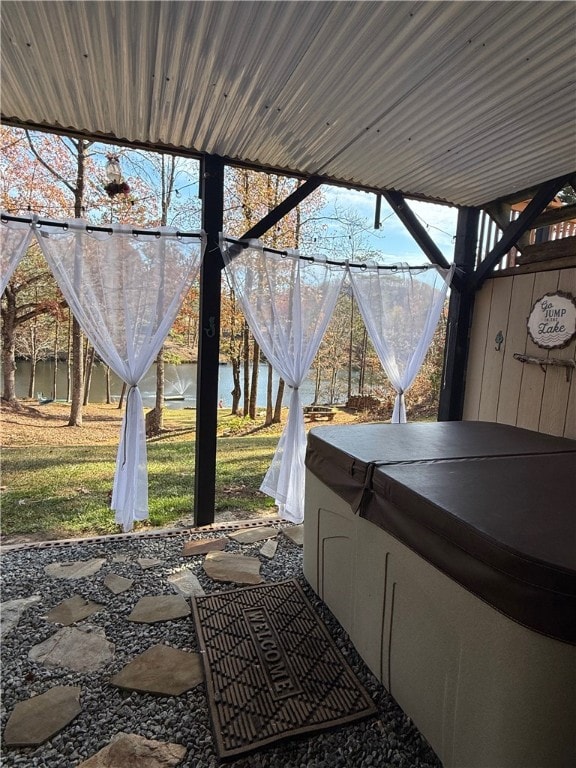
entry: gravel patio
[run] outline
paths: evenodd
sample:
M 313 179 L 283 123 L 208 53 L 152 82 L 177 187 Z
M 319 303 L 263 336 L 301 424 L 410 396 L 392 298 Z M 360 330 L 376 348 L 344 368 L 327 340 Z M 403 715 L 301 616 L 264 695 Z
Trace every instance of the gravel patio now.
M 204 682 L 179 695 L 164 696 L 125 690 L 111 685 L 109 680 L 137 656 L 158 643 L 191 653 L 199 652 L 192 615 L 151 623 L 137 623 L 127 619 L 137 602 L 145 596 L 175 595 L 174 575 L 185 569 L 193 574 L 204 593 L 233 588 L 236 584 L 217 581 L 206 575 L 203 554 L 183 554 L 185 546 L 203 539 L 223 539 L 226 552 L 258 559 L 263 582 L 276 582 L 296 577 L 345 658 L 377 706 L 376 716 L 332 730 L 280 742 L 225 764 L 237 768 L 380 768 L 440 768 L 440 763 L 418 731 L 360 659 L 342 628 L 311 590 L 302 575 L 302 547 L 289 538 L 290 525 L 273 521 L 275 549 L 269 544 L 262 555 L 263 541 L 243 543 L 233 538 L 240 530 L 264 525 L 262 521 L 222 524 L 206 528 L 175 530 L 151 534 L 129 534 L 91 539 L 7 547 L 2 550 L 2 604 L 29 597 L 16 624 L 7 630 L 2 626 L 2 764 L 7 767 L 75 768 L 102 749 L 119 733 L 137 734 L 151 740 L 176 744 L 186 749 L 181 761 L 148 765 L 179 765 L 194 768 L 214 768 L 220 764 L 215 749 Z M 76 671 L 61 665 L 42 663 L 32 650 L 59 631 L 59 623 L 46 619 L 48 613 L 75 595 L 100 607 L 89 617 L 73 622 L 74 627 L 89 636 L 105 637 L 113 652 L 94 669 Z M 17 703 L 59 686 L 79 686 L 81 711 L 70 723 L 40 746 L 7 746 L 4 739 L 5 727 Z M 60 577 L 73 562 L 101 560 L 96 573 L 73 579 Z M 109 586 L 112 574 L 130 587 L 115 595 Z

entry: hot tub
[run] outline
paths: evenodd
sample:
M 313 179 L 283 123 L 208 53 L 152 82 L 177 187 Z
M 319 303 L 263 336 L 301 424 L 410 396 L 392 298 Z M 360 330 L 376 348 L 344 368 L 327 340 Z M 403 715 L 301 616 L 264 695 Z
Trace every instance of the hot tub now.
M 362 657 L 422 732 L 447 768 L 552 768 L 576 765 L 576 442 L 504 425 L 479 422 L 444 422 L 440 423 L 376 424 L 315 428 L 308 437 L 304 554 L 304 575 L 344 626 Z

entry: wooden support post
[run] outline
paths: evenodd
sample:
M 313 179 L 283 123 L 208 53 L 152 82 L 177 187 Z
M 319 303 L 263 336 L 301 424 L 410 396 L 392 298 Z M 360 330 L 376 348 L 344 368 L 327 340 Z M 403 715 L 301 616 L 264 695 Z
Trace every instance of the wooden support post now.
M 194 501 L 194 521 L 196 526 L 207 525 L 214 522 L 215 508 L 218 385 L 221 290 L 221 274 L 223 263 L 219 245 L 219 236 L 223 227 L 224 185 L 224 160 L 218 156 L 204 156 L 202 163 L 202 226 L 208 238 L 200 275 L 199 333 L 196 407 L 196 435 Z
M 389 191 L 384 191 L 383 194 L 389 204 L 401 220 L 409 232 L 431 262 L 445 269 L 449 269 L 450 265 L 438 247 L 412 211 L 403 195 L 397 192 Z
M 202 226 L 207 236 L 207 243 L 200 276 L 200 331 L 199 335 L 196 406 L 196 438 L 194 500 L 194 522 L 196 526 L 208 525 L 214 522 L 215 504 L 219 355 L 221 288 L 221 273 L 224 265 L 219 243 L 219 236 L 223 229 L 224 185 L 224 161 L 220 156 L 208 155 L 203 158 L 201 171 L 202 177 L 201 195 L 203 204 Z M 323 183 L 319 177 L 312 177 L 299 187 L 246 233 L 242 239 L 256 238 L 263 234 Z
M 461 420 L 464 406 L 466 369 L 467 365 L 470 331 L 472 322 L 475 293 L 470 286 L 470 278 L 473 273 L 476 259 L 476 251 L 478 239 L 479 208 L 461 208 L 458 215 L 454 256 L 454 262 L 460 273 L 460 280 L 457 287 L 453 283 L 450 298 L 442 381 L 440 394 L 438 416 L 438 421 Z

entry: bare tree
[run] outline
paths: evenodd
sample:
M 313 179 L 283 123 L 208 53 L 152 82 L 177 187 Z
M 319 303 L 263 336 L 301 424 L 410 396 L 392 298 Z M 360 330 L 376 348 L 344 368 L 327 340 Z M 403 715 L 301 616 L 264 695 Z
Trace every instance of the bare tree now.
M 2 327 L 2 354 L 3 388 L 2 399 L 8 401 L 14 408 L 17 404 L 15 378 L 16 368 L 16 343 L 17 331 L 41 316 L 56 311 L 64 305 L 51 274 L 40 254 L 37 246 L 32 246 L 13 275 L 4 292 L 1 309 Z
M 71 154 L 75 153 L 75 180 L 73 184 L 64 177 L 54 162 L 48 162 L 43 155 L 37 149 L 30 133 L 26 130 L 26 134 L 31 151 L 41 165 L 73 195 L 74 218 L 82 218 L 86 182 L 85 169 L 88 151 L 93 142 L 78 138 L 70 138 L 66 147 Z M 83 415 L 84 391 L 83 380 L 83 335 L 78 321 L 73 317 L 71 343 L 72 365 L 71 405 L 68 426 L 82 427 Z

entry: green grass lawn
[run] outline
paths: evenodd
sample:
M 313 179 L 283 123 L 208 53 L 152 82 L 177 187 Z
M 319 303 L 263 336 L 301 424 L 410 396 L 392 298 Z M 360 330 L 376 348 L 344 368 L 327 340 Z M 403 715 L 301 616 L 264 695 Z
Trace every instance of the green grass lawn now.
M 115 533 L 119 532 L 108 503 L 113 483 L 117 447 L 113 444 L 69 447 L 50 447 L 44 446 L 4 449 L 2 465 L 2 483 L 6 489 L 2 494 L 1 531 L 3 535 L 28 534 L 42 535 L 49 538 Z M 148 442 L 149 503 L 150 515 L 148 522 L 137 524 L 136 528 L 167 526 L 192 512 L 194 481 L 194 431 L 181 412 L 173 411 L 168 420 L 170 429 L 186 429 L 186 434 L 178 433 Z M 277 444 L 279 431 L 274 434 L 256 434 L 239 437 L 219 437 L 217 450 L 216 511 L 231 510 L 254 516 L 269 508 L 273 514 L 273 500 L 258 491 Z M 223 415 L 219 428 L 220 432 L 234 432 L 240 425 Z

